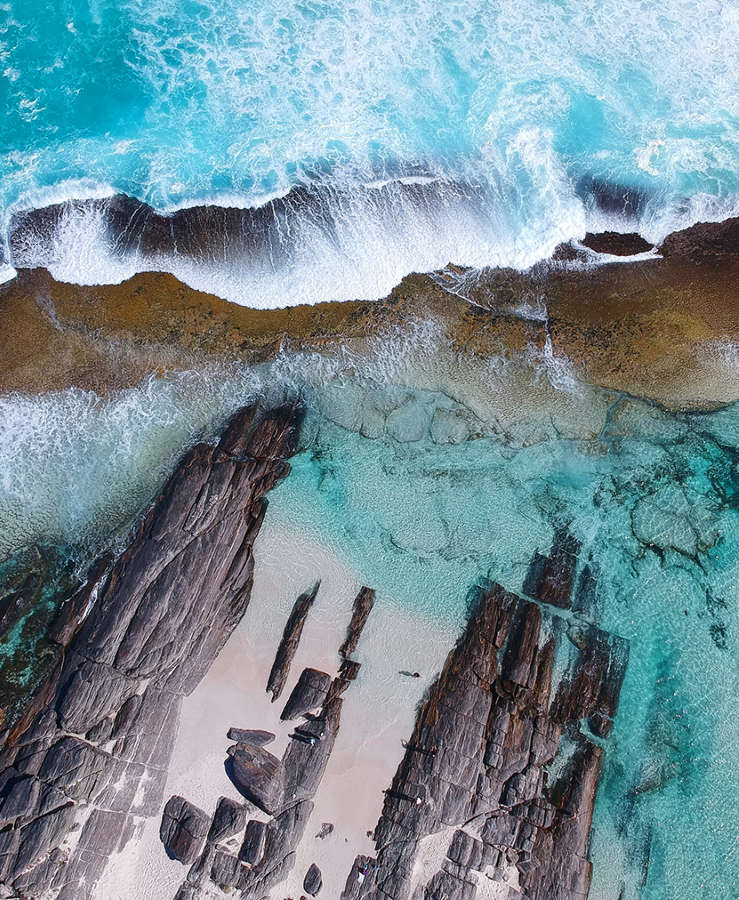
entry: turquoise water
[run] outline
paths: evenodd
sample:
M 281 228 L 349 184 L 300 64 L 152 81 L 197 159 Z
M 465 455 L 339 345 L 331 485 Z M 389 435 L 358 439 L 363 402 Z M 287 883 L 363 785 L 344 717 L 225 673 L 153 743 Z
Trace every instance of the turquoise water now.
M 725 898 L 737 896 L 736 811 L 739 802 L 738 743 L 737 588 L 739 581 L 739 405 L 707 415 L 672 415 L 634 399 L 612 397 L 607 419 L 588 441 L 575 437 L 561 420 L 555 432 L 545 415 L 534 437 L 500 432 L 443 393 L 412 389 L 398 373 L 356 381 L 329 371 L 321 379 L 295 365 L 289 385 L 275 382 L 275 373 L 234 372 L 156 379 L 103 403 L 80 391 L 5 400 L 3 420 L 26 425 L 9 429 L 3 442 L 0 532 L 12 546 L 45 539 L 75 545 L 82 558 L 116 537 L 157 487 L 178 456 L 178 446 L 211 432 L 230 410 L 271 383 L 274 399 L 301 384 L 310 405 L 300 453 L 293 459 L 291 475 L 271 494 L 269 517 L 329 547 L 378 592 L 378 600 L 421 612 L 428 620 L 461 621 L 467 589 L 484 573 L 519 591 L 533 550 L 548 551 L 555 526 L 566 522 L 582 543 L 580 566 L 588 562 L 598 575 L 597 601 L 602 626 L 629 639 L 632 648 L 618 716 L 608 748 L 593 830 L 594 896 L 597 900 Z M 572 427 L 593 399 L 585 391 L 572 415 Z
M 481 439 L 451 447 L 426 440 L 411 444 L 368 440 L 322 422 L 315 444 L 294 461 L 292 474 L 271 496 L 270 516 L 330 544 L 386 600 L 437 616 L 460 618 L 467 588 L 483 572 L 519 592 L 533 550 L 550 548 L 554 525 L 566 522 L 582 541 L 581 567 L 588 559 L 598 573 L 598 603 L 603 627 L 630 639 L 630 659 L 597 803 L 591 853 L 595 873 L 590 895 L 595 900 L 725 898 L 738 896 L 739 872 L 736 849 L 739 790 L 736 749 L 739 744 L 739 675 L 737 671 L 737 586 L 739 582 L 739 406 L 717 417 L 675 418 L 625 399 L 597 443 L 550 440 L 514 452 L 499 440 Z
M 0 202 L 5 262 L 18 267 L 44 265 L 59 279 L 87 283 L 117 282 L 144 268 L 171 271 L 190 284 L 254 307 L 384 295 L 408 272 L 458 264 L 527 266 L 588 229 L 637 229 L 655 242 L 675 228 L 739 211 L 739 9 L 721 0 L 521 0 L 349 0 L 5 0 L 0 3 Z M 228 414 L 254 395 L 305 392 L 310 406 L 303 451 L 272 498 L 269 515 L 334 548 L 386 601 L 458 622 L 469 585 L 486 573 L 519 591 L 533 549 L 547 550 L 555 526 L 568 522 L 598 574 L 602 626 L 630 639 L 632 656 L 606 761 L 593 832 L 594 899 L 690 900 L 739 896 L 736 850 L 738 707 L 736 586 L 739 582 L 739 407 L 701 416 L 671 415 L 637 401 L 590 391 L 545 367 L 522 398 L 504 361 L 447 360 L 420 323 L 410 323 L 363 372 L 357 357 L 282 359 L 271 370 L 188 373 L 150 381 L 105 400 L 79 391 L 0 398 L 0 560 L 38 542 L 63 548 L 82 563 L 121 537 L 161 484 L 186 445 L 213 433 Z M 202 203 L 264 209 L 269 252 L 253 257 L 225 247 L 222 255 L 144 257 L 108 231 L 101 202 L 122 191 L 166 212 Z M 28 230 L 10 253 L 11 218 L 21 212 L 65 200 L 64 215 L 47 234 Z M 415 341 L 429 344 L 423 379 L 407 365 Z
M 557 242 L 609 224 L 640 229 L 654 239 L 695 220 L 725 216 L 736 207 L 739 109 L 736 60 L 739 32 L 737 6 L 712 0 L 549 2 L 394 0 L 255 0 L 247 5 L 233 0 L 6 0 L 0 7 L 0 96 L 5 114 L 0 125 L 0 208 L 7 212 L 59 200 L 127 192 L 163 210 L 204 202 L 257 207 L 301 184 L 318 193 L 318 210 L 290 209 L 279 233 L 291 260 L 265 273 L 244 261 L 238 271 L 208 272 L 176 258 L 145 263 L 252 306 L 384 295 L 408 271 L 455 263 L 527 265 L 550 252 Z M 120 259 L 96 217 L 72 209 L 51 248 L 30 242 L 11 260 L 17 265 L 47 264 L 69 281 L 116 281 L 145 265 L 137 258 Z M 617 186 L 609 214 L 594 208 L 593 180 Z M 619 213 L 628 189 L 635 220 L 625 224 Z

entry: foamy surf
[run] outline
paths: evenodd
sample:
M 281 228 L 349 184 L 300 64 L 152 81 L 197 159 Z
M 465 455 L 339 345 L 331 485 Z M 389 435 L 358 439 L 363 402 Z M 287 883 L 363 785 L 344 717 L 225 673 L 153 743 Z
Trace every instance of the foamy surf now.
M 191 205 L 163 214 L 129 197 L 90 189 L 88 196 L 13 214 L 8 223 L 8 254 L 12 268 L 46 268 L 59 281 L 89 285 L 119 283 L 142 271 L 167 272 L 194 288 L 252 308 L 267 309 L 332 301 L 383 299 L 409 272 L 434 272 L 450 263 L 471 268 L 508 267 L 523 270 L 551 256 L 558 244 L 582 239 L 588 231 L 638 231 L 657 243 L 669 232 L 701 220 L 720 219 L 739 208 L 739 201 L 690 203 L 674 208 L 663 207 L 658 196 L 638 201 L 622 189 L 600 184 L 583 196 L 553 159 L 539 155 L 540 146 L 526 147 L 527 190 L 514 183 L 480 177 L 468 183 L 445 178 L 403 177 L 367 183 L 357 181 L 301 187 L 248 207 L 228 197 L 218 198 L 227 205 Z M 614 261 L 616 257 L 586 251 L 594 265 Z M 651 251 L 619 260 L 641 261 L 654 255 Z

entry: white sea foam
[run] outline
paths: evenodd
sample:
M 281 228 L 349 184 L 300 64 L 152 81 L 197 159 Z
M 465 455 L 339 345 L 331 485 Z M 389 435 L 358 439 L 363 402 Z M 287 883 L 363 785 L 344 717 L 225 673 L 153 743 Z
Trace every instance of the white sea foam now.
M 701 195 L 671 207 L 648 203 L 639 220 L 585 206 L 549 148 L 547 139 L 534 131 L 522 137 L 510 150 L 527 173 L 530 209 L 522 219 L 510 213 L 522 200 L 513 188 L 501 199 L 493 183 L 457 184 L 441 179 L 393 179 L 377 183 L 315 188 L 308 199 L 279 195 L 263 200 L 270 234 L 253 236 L 262 246 L 246 246 L 243 235 L 223 233 L 197 256 L 174 254 L 145 255 L 128 246 L 123 251 L 109 232 L 103 208 L 99 204 L 68 201 L 51 235 L 25 228 L 14 234 L 13 267 L 46 267 L 57 280 L 83 284 L 116 284 L 142 271 L 167 271 L 192 287 L 246 306 L 264 309 L 323 302 L 383 298 L 411 271 L 433 272 L 451 263 L 477 268 L 503 266 L 524 269 L 550 256 L 559 243 L 582 239 L 587 231 L 637 231 L 658 244 L 668 233 L 699 221 L 719 221 L 739 212 L 739 198 L 723 200 Z M 651 251 L 626 258 L 592 253 L 592 263 L 639 261 L 653 257 Z M 88 184 L 82 193 L 89 199 L 107 199 L 113 194 L 112 187 Z M 76 184 L 38 194 L 45 203 L 62 202 Z M 217 199 L 223 207 L 247 209 L 246 199 L 224 194 Z
M 211 437 L 233 411 L 258 396 L 275 405 L 287 396 L 323 390 L 349 374 L 364 391 L 407 379 L 412 367 L 430 355 L 442 339 L 435 323 L 420 321 L 404 329 L 395 329 L 378 338 L 367 353 L 355 353 L 347 346 L 337 347 L 334 354 L 295 352 L 286 346 L 272 363 L 254 369 L 238 365 L 149 377 L 138 387 L 118 391 L 105 400 L 92 392 L 70 389 L 37 395 L 13 394 L 0 395 L 0 560 L 15 548 L 42 540 L 93 548 L 127 522 L 155 492 L 185 448 L 197 440 Z
M 477 266 L 508 265 L 523 269 L 550 255 L 557 243 L 584 232 L 584 211 L 570 184 L 549 154 L 530 136 L 511 150 L 526 171 L 538 198 L 534 208 L 540 211 L 523 224 L 511 220 L 490 182 L 467 185 L 432 179 L 395 179 L 369 187 L 359 183 L 314 189 L 308 200 L 283 197 L 279 208 L 272 207 L 268 235 L 255 235 L 261 246 L 245 248 L 243 235 L 222 234 L 196 257 L 178 253 L 143 256 L 137 250 L 121 250 L 108 230 L 103 209 L 99 204 L 68 202 L 51 235 L 26 227 L 15 230 L 13 264 L 19 267 L 46 267 L 59 280 L 86 284 L 119 282 L 140 271 L 169 271 L 192 287 L 251 307 L 268 308 L 335 300 L 384 298 L 408 272 L 437 270 L 451 261 Z M 230 206 L 238 206 L 234 198 L 220 198 Z
M 10 84 L 13 106 L 36 114 L 38 97 L 70 112 L 70 133 L 58 112 L 38 114 L 26 144 L 3 155 L 0 200 L 9 211 L 67 200 L 108 197 L 115 189 L 135 195 L 166 214 L 205 204 L 242 209 L 284 208 L 273 254 L 204 254 L 198 259 L 125 257 L 97 220 L 77 211 L 63 219 L 64 233 L 25 248 L 18 265 L 48 265 L 59 278 L 86 283 L 116 282 L 141 269 L 161 269 L 230 300 L 259 308 L 383 296 L 409 271 L 431 271 L 447 264 L 525 267 L 549 255 L 559 241 L 583 237 L 586 230 L 639 231 L 652 242 L 697 220 L 718 220 L 739 211 L 735 177 L 737 102 L 735 55 L 739 18 L 730 3 L 667 0 L 656 10 L 639 0 L 600 0 L 596 3 L 489 0 L 365 0 L 304 4 L 289 0 L 201 3 L 191 17 L 171 0 L 121 0 L 115 11 L 95 7 L 94 26 L 119 40 L 118 26 L 126 30 L 125 74 L 130 77 L 124 103 L 111 109 L 120 119 L 114 131 L 78 135 L 74 92 L 106 83 L 105 60 L 88 59 L 82 50 L 92 44 L 86 8 L 73 16 L 79 39 L 64 55 L 64 68 L 51 72 L 60 51 L 48 52 L 41 69 L 22 32 L 33 19 L 33 3 L 16 1 L 9 8 L 14 29 L 5 67 L 22 74 Z M 628 213 L 601 209 L 582 193 L 589 177 L 633 191 Z M 317 209 L 291 206 L 291 192 L 300 187 L 326 196 Z M 75 171 L 89 178 L 64 180 Z
M 0 396 L 0 559 L 14 548 L 38 540 L 89 545 L 125 522 L 154 492 L 186 445 L 211 432 L 227 415 L 254 392 L 256 381 L 249 372 L 218 373 L 213 375 L 189 373 L 147 380 L 142 386 L 117 393 L 105 402 L 93 393 L 73 389 L 33 396 L 15 394 Z

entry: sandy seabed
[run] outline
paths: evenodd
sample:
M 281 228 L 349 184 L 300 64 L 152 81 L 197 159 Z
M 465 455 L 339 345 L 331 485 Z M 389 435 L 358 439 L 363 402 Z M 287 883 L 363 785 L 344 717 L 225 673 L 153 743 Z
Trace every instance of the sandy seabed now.
M 279 714 L 302 669 L 309 666 L 334 674 L 339 664 L 338 650 L 350 619 L 353 600 L 362 583 L 331 550 L 280 525 L 271 524 L 269 515 L 255 545 L 255 584 L 247 613 L 199 686 L 184 702 L 163 801 L 178 793 L 212 815 L 220 795 L 243 801 L 224 769 L 230 727 L 268 729 L 278 736 L 268 749 L 281 756 L 296 722 L 280 722 Z M 389 786 L 403 752 L 401 741 L 411 735 L 419 700 L 442 665 L 457 636 L 457 628 L 445 621 L 430 621 L 401 608 L 389 598 L 378 596 L 354 657 L 363 664 L 359 676 L 345 693 L 340 730 L 290 877 L 277 889 L 279 896 L 301 896 L 304 873 L 314 861 L 323 873 L 323 897 L 339 897 L 356 853 L 374 854 L 370 833 L 380 816 L 384 789 Z M 110 861 L 95 893 L 102 900 L 166 900 L 174 896 L 188 868 L 168 858 L 159 839 L 160 816 L 139 820 L 133 840 Z M 321 586 L 307 619 L 282 697 L 273 705 L 264 688 L 287 617 L 297 596 L 320 577 Z M 326 838 L 317 837 L 323 823 L 331 823 L 335 828 Z M 401 670 L 419 671 L 420 679 L 400 675 Z M 267 818 L 252 807 L 250 817 Z

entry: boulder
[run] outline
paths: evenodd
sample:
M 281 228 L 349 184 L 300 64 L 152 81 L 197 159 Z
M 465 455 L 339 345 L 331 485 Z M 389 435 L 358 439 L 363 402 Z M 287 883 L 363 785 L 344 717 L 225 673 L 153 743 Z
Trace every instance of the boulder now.
M 228 730 L 227 736 L 229 740 L 239 743 L 249 744 L 255 746 L 266 746 L 275 740 L 275 734 L 269 731 L 254 729 L 242 729 L 233 727 Z
M 331 682 L 331 677 L 327 673 L 311 668 L 304 669 L 290 695 L 281 715 L 281 720 L 288 720 L 296 718 L 312 710 L 320 709 L 327 695 Z
M 314 862 L 309 868 L 303 880 L 303 888 L 309 895 L 314 897 L 320 892 L 322 885 L 322 876 L 319 868 Z
M 227 764 L 227 773 L 241 794 L 260 809 L 270 815 L 274 813 L 280 804 L 282 796 L 282 764 L 280 760 L 264 748 L 243 744 L 238 744 L 228 749 L 230 760 Z
M 208 841 L 215 843 L 226 839 L 238 833 L 244 828 L 246 821 L 246 807 L 227 797 L 220 797 L 216 809 L 207 837 Z
M 209 820 L 205 812 L 180 796 L 173 795 L 165 806 L 160 827 L 160 838 L 169 856 L 186 864 L 191 864 L 199 855 L 207 833 Z

